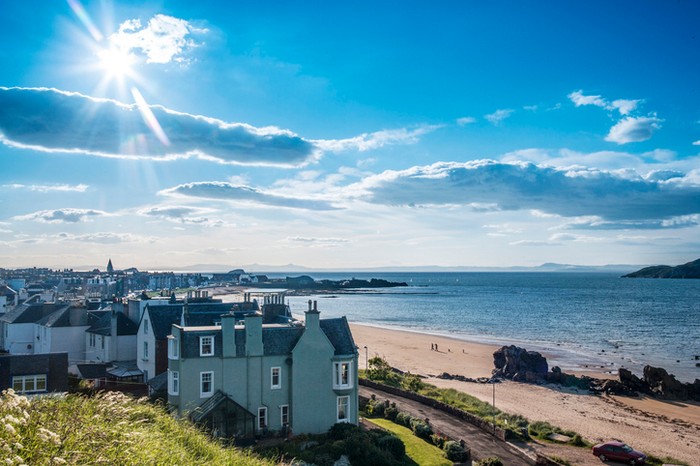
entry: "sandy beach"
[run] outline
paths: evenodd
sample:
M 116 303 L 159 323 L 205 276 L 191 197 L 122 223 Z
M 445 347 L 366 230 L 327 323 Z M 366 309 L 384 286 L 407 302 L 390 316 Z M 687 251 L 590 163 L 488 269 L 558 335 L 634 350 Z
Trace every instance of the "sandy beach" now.
M 522 415 L 531 420 L 544 420 L 565 429 L 576 431 L 591 442 L 619 439 L 647 453 L 657 456 L 671 456 L 692 465 L 700 463 L 700 403 L 662 401 L 643 397 L 638 398 L 594 396 L 587 392 L 550 385 L 539 386 L 506 381 L 496 386 L 496 406 L 504 411 Z M 491 385 L 436 379 L 435 375 L 445 372 L 473 378 L 490 376 L 493 365 L 493 353 L 498 346 L 469 342 L 442 336 L 351 324 L 352 333 L 360 352 L 359 367 L 365 368 L 365 357 L 381 356 L 394 367 L 427 377 L 427 381 L 437 386 L 461 390 L 487 402 L 492 401 L 492 389 Z M 596 377 L 609 376 L 602 371 L 586 374 Z M 431 346 L 436 344 L 438 351 L 431 350 Z

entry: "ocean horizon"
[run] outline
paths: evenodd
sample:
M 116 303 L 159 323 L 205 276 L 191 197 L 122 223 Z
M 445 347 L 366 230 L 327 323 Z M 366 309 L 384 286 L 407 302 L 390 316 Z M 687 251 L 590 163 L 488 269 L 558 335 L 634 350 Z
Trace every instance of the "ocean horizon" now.
M 550 367 L 557 365 L 565 371 L 606 371 L 614 375 L 621 366 L 641 376 L 644 365 L 662 367 L 682 381 L 691 382 L 700 377 L 700 367 L 696 367 L 700 353 L 700 280 L 642 279 L 623 278 L 613 273 L 538 272 L 378 272 L 366 273 L 335 272 L 309 274 L 316 280 L 366 279 L 375 278 L 408 283 L 407 287 L 368 289 L 287 297 L 293 315 L 303 316 L 309 299 L 317 300 L 323 318 L 345 316 L 353 323 L 442 335 L 464 340 L 499 345 L 513 344 L 546 354 Z M 270 273 L 269 278 L 285 277 L 285 273 Z

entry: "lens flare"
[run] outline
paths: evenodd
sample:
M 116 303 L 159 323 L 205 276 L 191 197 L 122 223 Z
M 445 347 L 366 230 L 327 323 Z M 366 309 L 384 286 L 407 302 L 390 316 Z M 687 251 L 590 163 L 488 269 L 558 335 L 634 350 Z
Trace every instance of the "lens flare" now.
M 169 146 L 170 142 L 151 109 L 141 94 L 136 87 L 132 87 L 131 92 L 144 121 L 159 141 L 165 146 Z

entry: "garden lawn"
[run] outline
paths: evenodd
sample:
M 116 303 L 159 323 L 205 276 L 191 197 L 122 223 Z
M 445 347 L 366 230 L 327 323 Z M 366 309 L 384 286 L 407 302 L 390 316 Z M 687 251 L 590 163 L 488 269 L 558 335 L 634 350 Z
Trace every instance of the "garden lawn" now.
M 396 424 L 389 420 L 381 418 L 365 418 L 365 420 L 395 434 L 404 443 L 406 450 L 406 455 L 419 465 L 424 466 L 451 466 L 453 463 L 446 458 L 443 451 L 439 448 L 422 439 L 415 436 L 411 430 L 403 426 Z

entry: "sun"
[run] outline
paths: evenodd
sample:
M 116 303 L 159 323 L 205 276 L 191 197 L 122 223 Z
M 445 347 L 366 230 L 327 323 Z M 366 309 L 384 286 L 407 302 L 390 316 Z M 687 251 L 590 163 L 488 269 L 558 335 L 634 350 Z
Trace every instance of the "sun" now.
M 99 64 L 102 69 L 106 72 L 109 78 L 114 78 L 121 79 L 127 76 L 132 76 L 134 72 L 132 67 L 135 63 L 135 56 L 128 51 L 126 51 L 117 47 L 112 46 L 98 51 Z

